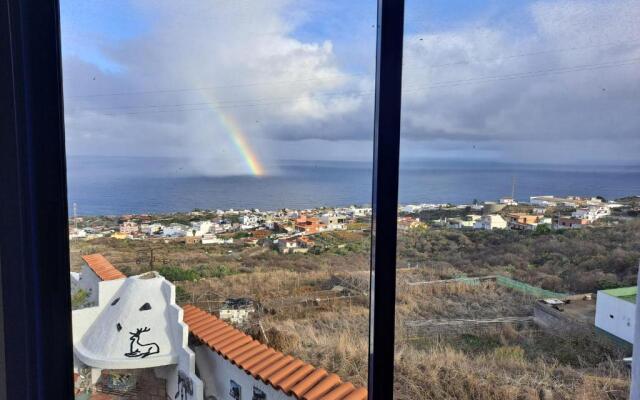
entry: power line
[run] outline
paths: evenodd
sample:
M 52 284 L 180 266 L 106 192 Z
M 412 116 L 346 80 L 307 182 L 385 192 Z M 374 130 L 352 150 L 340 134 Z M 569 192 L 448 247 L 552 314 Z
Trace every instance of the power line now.
M 104 115 L 127 115 L 162 112 L 175 112 L 237 108 L 256 107 L 287 103 L 309 98 L 344 96 L 359 97 L 372 96 L 375 91 L 345 91 L 341 92 L 319 93 L 306 96 L 275 98 L 267 98 L 242 101 L 189 103 L 165 105 L 123 106 L 122 109 L 149 108 L 199 107 L 192 108 L 168 110 L 166 109 L 106 114 Z M 413 93 L 425 90 L 461 86 L 466 85 L 536 77 L 594 70 L 632 65 L 640 62 L 639 58 L 596 64 L 589 64 L 516 73 L 438 82 L 425 85 L 404 85 L 403 93 Z M 77 111 L 98 111 L 101 109 L 83 109 Z
M 281 81 L 259 82 L 244 83 L 225 85 L 220 85 L 204 87 L 168 89 L 141 91 L 131 91 L 111 93 L 101 94 L 90 94 L 84 95 L 66 96 L 70 99 L 75 98 L 86 98 L 105 97 L 131 95 L 156 94 L 165 93 L 174 93 L 194 91 L 199 91 L 219 89 L 230 88 L 249 87 L 265 85 L 279 85 L 291 83 L 311 82 L 318 81 L 331 81 L 338 78 L 309 78 L 311 79 L 293 80 Z M 366 75 L 364 74 L 355 74 L 355 76 L 362 75 Z
M 423 68 L 429 68 L 427 69 L 459 65 L 467 65 L 475 63 L 486 63 L 495 62 L 518 58 L 555 53 L 563 53 L 583 50 L 595 48 L 610 47 L 614 47 L 622 45 L 629 45 L 640 44 L 640 41 L 618 41 L 614 42 L 571 47 L 543 50 L 533 52 L 521 53 L 503 56 L 498 58 L 478 60 L 464 60 L 453 62 L 440 64 L 428 65 Z M 408 65 L 412 64 L 411 61 Z M 407 65 L 406 63 L 402 65 Z
M 132 95 L 138 95 L 187 92 L 231 88 L 277 85 L 325 81 L 331 82 L 340 78 L 309 78 L 309 79 L 274 81 L 268 81 L 232 84 L 203 87 L 150 90 L 142 91 L 127 91 L 111 93 L 66 96 L 67 99 L 109 97 Z M 640 42 L 635 42 L 622 41 L 599 44 L 557 49 L 544 50 L 533 52 L 514 54 L 492 59 L 476 60 L 463 60 L 454 62 L 411 67 L 408 66 L 404 68 L 403 72 L 414 70 L 435 69 L 449 66 L 462 65 L 468 65 L 476 63 L 484 63 L 501 61 L 511 59 L 553 53 L 559 53 L 604 47 L 612 47 L 624 44 L 639 44 Z M 368 76 L 371 74 L 363 73 L 356 73 L 349 76 Z M 412 62 L 403 64 L 411 66 Z

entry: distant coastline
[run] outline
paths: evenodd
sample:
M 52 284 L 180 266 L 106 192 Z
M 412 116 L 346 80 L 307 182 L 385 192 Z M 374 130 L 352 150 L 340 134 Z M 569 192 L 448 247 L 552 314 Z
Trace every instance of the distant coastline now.
M 68 157 L 69 214 L 72 215 L 74 202 L 79 215 L 115 215 L 148 213 L 184 212 L 196 209 L 259 209 L 272 210 L 284 208 L 300 209 L 322 207 L 343 207 L 355 204 L 367 204 L 371 202 L 371 164 L 367 162 L 285 161 L 280 164 L 280 174 L 258 178 L 250 176 L 221 176 L 207 177 L 190 175 L 184 168 L 184 159 L 155 157 L 81 157 Z M 513 177 L 516 181 L 515 198 L 525 202 L 531 196 L 545 194 L 591 196 L 599 195 L 609 199 L 640 194 L 640 165 L 594 165 L 590 166 L 568 165 L 519 165 L 503 163 L 470 161 L 450 162 L 412 160 L 401 163 L 399 202 L 403 204 L 436 203 L 468 204 L 474 200 L 491 201 L 511 194 Z

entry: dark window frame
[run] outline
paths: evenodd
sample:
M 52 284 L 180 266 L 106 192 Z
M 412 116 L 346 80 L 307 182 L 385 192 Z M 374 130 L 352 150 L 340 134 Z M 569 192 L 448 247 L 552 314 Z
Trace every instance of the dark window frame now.
M 0 253 L 1 303 L 0 321 L 4 327 L 0 339 L 0 398 L 40 399 L 73 398 L 71 315 L 68 240 L 68 220 L 59 16 L 59 0 L 5 0 L 0 7 L 0 58 L 5 61 L 0 68 L 0 178 Z M 395 283 L 400 117 L 404 0 L 378 0 L 376 90 L 374 130 L 373 200 L 371 272 L 369 368 L 369 399 L 390 399 L 393 395 L 395 296 Z
M 0 379 L 0 387 L 7 399 L 32 399 L 73 398 L 71 316 L 66 190 L 66 176 L 58 0 L 5 0 L 0 5 L 0 84 L 0 214 L 0 272 L 2 276 L 3 342 L 5 370 Z

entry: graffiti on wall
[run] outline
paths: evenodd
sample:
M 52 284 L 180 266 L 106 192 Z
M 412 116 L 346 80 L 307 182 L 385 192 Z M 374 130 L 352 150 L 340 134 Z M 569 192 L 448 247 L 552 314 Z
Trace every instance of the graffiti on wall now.
M 136 329 L 136 332 L 130 332 L 130 348 L 129 352 L 124 354 L 127 357 L 135 358 L 136 357 L 144 358 L 151 355 L 159 353 L 160 350 L 158 344 L 152 342 L 150 343 L 142 343 L 140 338 L 143 333 L 150 332 L 150 328 L 145 327 Z
M 174 399 L 186 400 L 193 396 L 194 391 L 193 386 L 194 386 L 193 381 L 190 377 L 181 371 L 178 371 L 178 392 L 175 394 Z

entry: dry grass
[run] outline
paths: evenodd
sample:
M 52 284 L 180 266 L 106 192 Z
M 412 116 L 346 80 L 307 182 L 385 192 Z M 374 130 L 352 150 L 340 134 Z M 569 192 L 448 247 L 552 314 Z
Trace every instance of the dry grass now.
M 452 284 L 409 286 L 406 281 L 448 278 L 457 272 L 446 265 L 433 272 L 425 269 L 398 272 L 396 337 L 397 341 L 395 375 L 397 399 L 459 399 L 490 400 L 515 399 L 570 400 L 628 399 L 629 371 L 619 363 L 619 354 L 591 343 L 588 338 L 559 339 L 529 326 L 498 326 L 474 332 L 445 332 L 420 336 L 406 330 L 405 323 L 410 320 L 460 318 L 487 318 L 530 315 L 533 299 L 487 282 L 478 285 Z M 190 301 L 222 300 L 229 297 L 252 297 L 276 311 L 259 316 L 265 335 L 255 325 L 247 328 L 248 332 L 284 352 L 331 371 L 358 385 L 366 385 L 368 344 L 368 299 L 364 297 L 311 304 L 297 300 L 318 297 L 320 292 L 345 283 L 365 291 L 368 285 L 367 257 L 360 254 L 346 256 L 329 254 L 284 256 L 261 249 L 246 249 L 230 255 L 212 248 L 188 247 L 176 244 L 159 244 L 154 253 L 160 260 L 167 258 L 170 264 L 190 268 L 203 264 L 226 265 L 241 273 L 220 278 L 210 278 L 192 282 L 181 282 L 177 285 L 191 295 Z M 72 246 L 72 261 L 76 270 L 80 263 L 80 253 L 101 252 L 117 266 L 124 266 L 135 272 L 144 268 L 136 262 L 136 252 L 149 244 L 104 240 Z M 287 304 L 283 299 L 295 299 L 295 305 Z

